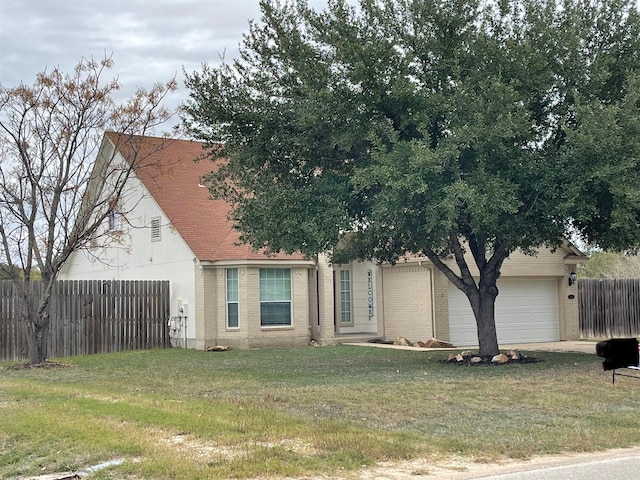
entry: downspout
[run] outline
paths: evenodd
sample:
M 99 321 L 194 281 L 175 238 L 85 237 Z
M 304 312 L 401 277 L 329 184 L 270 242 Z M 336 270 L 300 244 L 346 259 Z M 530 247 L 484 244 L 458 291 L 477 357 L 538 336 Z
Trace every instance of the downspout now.
M 316 312 L 317 318 L 316 322 L 318 335 L 321 336 L 320 331 L 320 314 L 321 310 L 320 303 L 320 281 L 319 266 L 316 262 L 315 270 L 315 274 L 316 280 L 315 284 L 316 292 L 315 291 L 316 299 Z
M 380 308 L 378 308 L 378 317 L 381 317 L 382 329 L 382 338 L 386 341 L 386 329 L 385 306 L 384 301 L 385 297 L 384 288 L 384 269 L 381 264 L 378 268 L 380 275 L 376 279 L 376 285 L 379 280 L 379 286 L 377 284 L 376 290 L 376 296 L 379 300 L 380 304 Z

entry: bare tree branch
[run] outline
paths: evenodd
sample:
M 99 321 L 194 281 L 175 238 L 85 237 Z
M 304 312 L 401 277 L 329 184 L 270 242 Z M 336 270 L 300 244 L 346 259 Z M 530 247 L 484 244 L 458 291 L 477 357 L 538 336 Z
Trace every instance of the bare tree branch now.
M 0 245 L 0 263 L 8 266 L 11 272 L 18 266 L 21 274 L 16 280 L 25 296 L 31 289 L 29 283 L 34 272 L 38 272 L 44 283 L 40 305 L 26 312 L 24 320 L 30 333 L 30 361 L 43 361 L 43 338 L 48 326 L 48 304 L 51 287 L 64 263 L 73 252 L 85 247 L 89 241 L 105 235 L 104 221 L 113 211 L 123 194 L 129 178 L 144 162 L 139 154 L 139 136 L 151 133 L 174 114 L 161 105 L 165 97 L 177 88 L 175 78 L 148 91 L 140 89 L 127 101 L 118 105 L 112 97 L 121 88 L 117 79 L 107 80 L 103 78 L 113 66 L 111 57 L 106 56 L 100 60 L 83 58 L 71 73 L 63 73 L 59 68 L 39 73 L 31 86 L 22 84 L 14 88 L 0 87 Z M 133 153 L 124 161 L 116 154 L 125 144 Z M 97 152 L 103 152 L 100 158 L 96 158 Z M 104 135 L 115 131 L 118 135 Z M 109 148 L 99 149 L 108 143 Z

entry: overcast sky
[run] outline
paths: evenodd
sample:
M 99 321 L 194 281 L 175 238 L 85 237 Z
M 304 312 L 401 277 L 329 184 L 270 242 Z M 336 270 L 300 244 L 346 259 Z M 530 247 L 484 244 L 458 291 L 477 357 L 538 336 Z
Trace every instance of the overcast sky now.
M 115 65 L 110 74 L 118 77 L 128 97 L 138 86 L 149 90 L 154 83 L 168 80 L 176 76 L 179 82 L 179 91 L 173 94 L 172 103 L 178 104 L 188 97 L 184 86 L 183 67 L 188 72 L 199 70 L 203 62 L 216 63 L 224 52 L 227 59 L 235 57 L 244 32 L 248 31 L 249 19 L 260 19 L 258 0 L 4 0 L 0 0 L 0 82 L 5 87 L 17 86 L 21 83 L 32 84 L 38 72 L 58 66 L 64 71 L 71 71 L 82 57 L 101 59 L 105 54 L 112 55 Z M 310 4 L 323 8 L 327 1 L 315 0 Z

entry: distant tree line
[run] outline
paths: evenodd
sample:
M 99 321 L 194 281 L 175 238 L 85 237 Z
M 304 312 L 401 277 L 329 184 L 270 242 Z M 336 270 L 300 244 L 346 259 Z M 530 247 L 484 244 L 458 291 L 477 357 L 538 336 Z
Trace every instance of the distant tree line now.
M 5 280 L 20 279 L 24 278 L 24 274 L 23 270 L 16 266 L 9 265 L 0 263 L 0 280 Z M 31 275 L 31 279 L 37 280 L 41 279 L 40 271 L 34 271 Z
M 590 261 L 580 266 L 578 272 L 580 278 L 640 278 L 640 256 L 629 252 L 601 251 L 589 251 Z

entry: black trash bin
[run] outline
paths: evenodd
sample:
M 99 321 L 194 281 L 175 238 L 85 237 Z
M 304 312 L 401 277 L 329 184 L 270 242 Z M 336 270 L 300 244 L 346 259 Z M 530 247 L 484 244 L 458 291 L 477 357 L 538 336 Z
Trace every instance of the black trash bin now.
M 631 366 L 637 367 L 640 363 L 638 346 L 639 344 L 638 340 L 634 338 L 618 338 L 599 342 L 596 345 L 596 354 L 600 357 L 604 358 L 603 366 L 604 370 L 612 370 L 620 368 L 625 368 Z

